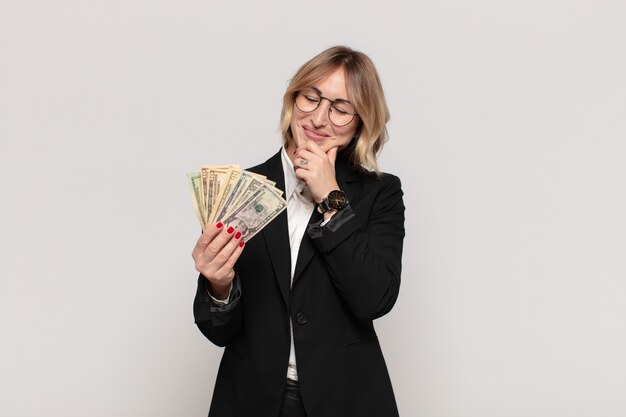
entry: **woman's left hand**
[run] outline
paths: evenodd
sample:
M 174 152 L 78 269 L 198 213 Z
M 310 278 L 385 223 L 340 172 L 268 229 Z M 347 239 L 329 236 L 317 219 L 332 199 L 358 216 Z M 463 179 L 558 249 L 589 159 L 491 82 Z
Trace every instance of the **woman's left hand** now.
M 312 141 L 307 140 L 304 144 L 296 149 L 296 157 L 294 161 L 295 175 L 301 180 L 305 182 L 310 191 L 316 203 L 320 203 L 331 191 L 339 189 L 335 174 L 335 163 L 337 152 L 337 145 L 330 142 L 321 147 Z

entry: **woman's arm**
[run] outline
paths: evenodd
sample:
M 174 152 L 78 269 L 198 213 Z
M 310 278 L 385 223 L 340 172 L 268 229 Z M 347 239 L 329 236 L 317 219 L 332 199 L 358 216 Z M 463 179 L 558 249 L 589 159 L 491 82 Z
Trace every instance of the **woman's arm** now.
M 404 207 L 400 179 L 392 175 L 384 174 L 377 187 L 365 196 L 363 201 L 355 202 L 355 207 L 349 207 L 338 213 L 324 226 L 317 224 L 310 226 L 308 232 L 318 250 L 323 256 L 329 273 L 338 292 L 347 303 L 356 317 L 366 320 L 372 320 L 389 312 L 395 303 L 399 292 L 403 241 L 405 233 L 404 226 Z M 359 218 L 358 212 L 365 212 L 356 208 L 361 204 L 371 204 L 369 219 Z
M 244 244 L 241 233 L 237 231 L 232 227 L 224 227 L 222 222 L 208 226 L 198 240 L 192 253 L 195 263 L 196 270 L 200 272 L 194 304 L 194 315 L 195 321 L 202 333 L 217 346 L 224 346 L 231 341 L 238 332 L 241 325 L 241 304 L 240 300 L 241 290 L 239 281 L 236 277 L 234 266 L 243 250 Z M 223 299 L 228 295 L 230 289 L 231 291 L 228 303 L 218 303 L 211 296 Z
M 226 346 L 237 335 L 241 326 L 241 290 L 240 281 L 236 274 L 232 282 L 233 283 L 228 302 L 224 304 L 216 303 L 212 298 L 208 291 L 207 282 L 207 278 L 201 274 L 198 279 L 198 283 L 196 295 L 194 300 L 193 309 L 195 322 L 201 332 L 213 343 L 218 346 Z

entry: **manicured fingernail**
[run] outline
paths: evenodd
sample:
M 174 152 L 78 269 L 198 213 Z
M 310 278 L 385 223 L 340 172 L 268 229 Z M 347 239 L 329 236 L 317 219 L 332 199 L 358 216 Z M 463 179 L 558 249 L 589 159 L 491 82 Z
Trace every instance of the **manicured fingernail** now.
M 238 231 L 235 235 L 235 239 L 239 239 L 241 237 L 241 233 L 239 232 Z
M 228 234 L 232 234 L 234 230 L 234 229 L 232 226 L 228 228 L 227 231 Z
M 243 248 L 245 244 L 245 243 L 242 239 L 239 244 L 239 246 Z
M 223 227 L 223 223 L 221 221 L 216 224 L 216 228 L 221 229 Z
M 297 153 L 297 148 L 296 148 L 293 153 L 295 156 Z

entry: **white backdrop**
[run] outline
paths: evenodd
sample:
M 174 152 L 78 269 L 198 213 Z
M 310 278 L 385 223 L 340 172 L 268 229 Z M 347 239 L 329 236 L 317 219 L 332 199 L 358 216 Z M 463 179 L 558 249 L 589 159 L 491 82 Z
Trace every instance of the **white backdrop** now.
M 403 283 L 395 310 L 376 323 L 402 415 L 432 417 L 589 417 L 626 415 L 626 178 L 624 167 L 626 152 L 626 4 L 623 0 L 419 1 L 408 7 L 402 1 L 232 2 L 143 0 L 84 1 L 0 0 L 0 416 L 203 416 L 207 413 L 221 350 L 203 338 L 194 326 L 191 307 L 197 277 L 190 254 L 199 233 L 184 175 L 205 163 L 258 164 L 280 148 L 277 130 L 282 94 L 289 78 L 301 63 L 330 45 L 346 44 L 369 54 L 380 71 L 392 114 L 389 141 L 381 157 L 381 167 L 402 177 L 407 211 Z M 263 105 L 250 109 L 243 104 L 246 96 L 266 97 Z

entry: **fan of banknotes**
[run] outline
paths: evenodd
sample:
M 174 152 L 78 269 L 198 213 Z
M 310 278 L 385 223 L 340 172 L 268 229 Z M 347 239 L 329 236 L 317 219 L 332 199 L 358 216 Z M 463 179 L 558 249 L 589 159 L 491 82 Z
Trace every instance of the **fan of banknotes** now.
M 275 183 L 263 176 L 249 171 L 243 170 L 238 165 L 225 165 L 223 166 L 202 166 L 199 172 L 187 174 L 188 182 L 191 193 L 196 214 L 203 230 L 209 225 L 219 221 L 234 227 L 243 234 L 242 238 L 248 241 L 259 232 L 285 209 L 287 204 L 282 196 L 283 192 L 275 187 Z

